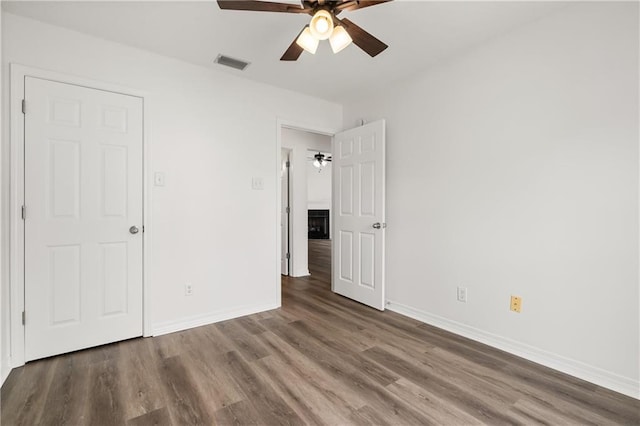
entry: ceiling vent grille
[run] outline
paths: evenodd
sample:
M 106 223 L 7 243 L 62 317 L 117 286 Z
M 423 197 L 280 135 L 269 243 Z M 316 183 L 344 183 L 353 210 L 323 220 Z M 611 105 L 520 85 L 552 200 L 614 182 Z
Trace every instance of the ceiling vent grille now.
M 214 61 L 215 63 L 236 69 L 243 72 L 250 63 L 248 62 L 233 58 L 220 54 L 219 54 Z

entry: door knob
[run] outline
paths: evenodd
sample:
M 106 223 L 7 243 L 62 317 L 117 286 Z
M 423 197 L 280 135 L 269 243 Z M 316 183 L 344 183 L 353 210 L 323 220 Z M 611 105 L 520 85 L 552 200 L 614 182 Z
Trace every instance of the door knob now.
M 376 229 L 386 228 L 386 223 L 382 223 L 382 224 L 379 222 L 377 222 L 372 225 L 372 226 L 375 230 Z
M 137 234 L 139 232 L 139 228 L 134 225 L 129 228 L 129 232 L 132 234 Z

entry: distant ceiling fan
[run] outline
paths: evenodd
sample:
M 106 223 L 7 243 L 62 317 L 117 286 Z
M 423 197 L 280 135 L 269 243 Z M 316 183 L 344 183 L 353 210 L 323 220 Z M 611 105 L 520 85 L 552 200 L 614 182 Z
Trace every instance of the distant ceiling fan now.
M 304 49 L 314 55 L 320 40 L 329 40 L 333 52 L 337 53 L 349 45 L 352 41 L 359 47 L 372 57 L 374 57 L 386 49 L 387 45 L 346 18 L 341 19 L 337 17 L 342 11 L 351 11 L 377 5 L 392 0 L 301 0 L 301 7 L 293 4 L 254 0 L 218 0 L 218 4 L 221 9 L 232 10 L 309 14 L 312 18 L 309 24 L 305 26 L 280 59 L 284 61 L 294 61 L 298 59 Z
M 313 155 L 313 157 L 309 159 L 315 167 L 320 169 L 325 166 L 330 162 L 332 161 L 332 157 L 331 156 L 327 156 L 321 152 L 317 152 L 319 153 Z

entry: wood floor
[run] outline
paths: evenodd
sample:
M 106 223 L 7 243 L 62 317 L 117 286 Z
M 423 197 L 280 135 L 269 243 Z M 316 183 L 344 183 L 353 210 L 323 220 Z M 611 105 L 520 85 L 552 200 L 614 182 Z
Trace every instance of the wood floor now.
M 329 241 L 315 240 L 310 243 L 310 278 L 283 279 L 283 305 L 280 309 L 155 338 L 137 339 L 34 362 L 13 371 L 1 390 L 1 425 L 111 425 L 252 424 L 269 425 L 292 424 L 420 424 L 458 425 L 465 424 L 640 424 L 640 402 L 391 312 L 378 312 L 330 293 Z

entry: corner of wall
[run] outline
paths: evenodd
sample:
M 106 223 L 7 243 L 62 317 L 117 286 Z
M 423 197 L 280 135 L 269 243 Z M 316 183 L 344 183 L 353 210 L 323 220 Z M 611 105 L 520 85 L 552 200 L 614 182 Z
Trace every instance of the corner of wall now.
M 11 364 L 11 360 L 9 359 L 5 359 L 2 361 L 4 361 L 0 367 L 0 387 L 4 384 L 12 369 L 10 366 Z
M 623 394 L 640 400 L 640 382 L 593 366 L 546 351 L 455 321 L 396 302 L 387 301 L 387 309 L 436 327 L 501 350 L 544 366 Z
M 223 310 L 202 315 L 198 315 L 180 319 L 177 321 L 171 321 L 159 323 L 153 326 L 151 336 L 157 336 L 176 332 L 207 325 L 236 318 L 279 308 L 278 302 L 272 302 L 274 303 L 245 306 L 227 310 Z

